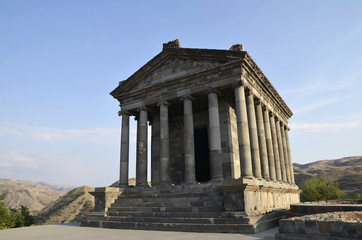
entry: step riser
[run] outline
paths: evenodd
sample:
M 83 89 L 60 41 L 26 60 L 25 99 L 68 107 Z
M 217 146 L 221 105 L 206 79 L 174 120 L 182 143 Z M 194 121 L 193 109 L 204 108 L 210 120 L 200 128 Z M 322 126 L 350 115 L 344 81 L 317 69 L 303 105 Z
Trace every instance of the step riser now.
M 216 207 L 212 206 L 214 207 L 112 207 L 108 209 L 108 212 L 212 212 L 221 212 L 225 210 L 223 207 Z
M 208 197 L 210 196 L 206 197 L 190 197 L 170 198 L 141 198 L 143 197 L 129 199 L 120 197 L 115 201 L 117 202 L 121 202 L 132 203 L 137 202 L 137 203 L 156 202 L 188 202 L 207 201 L 223 201 L 223 197 L 218 196 L 212 197 Z
M 109 222 L 110 221 L 129 222 L 140 222 L 161 223 L 186 223 L 207 224 L 247 224 L 249 223 L 248 219 L 241 219 L 219 218 L 187 218 L 159 217 L 128 217 L 122 216 L 124 217 L 118 217 L 114 216 L 112 217 L 108 217 Z
M 84 221 L 82 224 L 83 226 L 96 227 L 110 228 L 123 229 L 128 229 L 151 230 L 171 231 L 194 232 L 207 232 L 220 233 L 224 232 L 235 233 L 255 233 L 254 227 L 252 225 L 242 224 L 187 224 L 165 223 L 142 223 L 116 222 L 106 221 L 101 223 L 97 222 Z
M 203 218 L 212 218 L 210 217 L 216 218 L 224 215 L 224 213 L 220 212 L 109 212 L 108 215 L 111 216 L 130 216 L 134 217 L 138 216 L 142 217 L 183 217 L 188 218 L 186 217 L 191 217 L 198 218 L 196 217 Z
M 188 202 L 184 201 L 174 202 L 131 202 L 119 201 L 112 204 L 112 208 L 121 207 L 220 207 L 224 206 L 222 201 L 217 201 L 197 202 Z
M 214 192 L 207 192 L 205 193 L 179 193 L 159 194 L 145 194 L 141 193 L 137 194 L 127 193 L 122 194 L 119 198 L 121 199 L 125 199 L 144 198 L 160 198 L 164 199 L 171 198 L 185 198 L 194 197 L 198 198 L 203 197 L 218 197 L 222 196 L 222 194 Z

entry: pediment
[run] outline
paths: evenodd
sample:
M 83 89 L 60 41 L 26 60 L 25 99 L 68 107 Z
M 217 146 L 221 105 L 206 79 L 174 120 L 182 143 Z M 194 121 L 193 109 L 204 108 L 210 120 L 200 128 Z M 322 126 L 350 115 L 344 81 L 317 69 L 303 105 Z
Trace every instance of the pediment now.
M 191 74 L 204 70 L 210 69 L 217 66 L 221 64 L 220 62 L 200 60 L 187 59 L 177 58 L 171 58 L 164 62 L 164 64 L 159 67 L 155 69 L 143 78 L 139 80 L 136 84 L 132 86 L 133 87 L 127 90 L 134 91 L 148 87 L 155 84 L 168 82 L 168 80 L 180 77 L 184 75 Z
M 242 52 L 234 52 L 222 50 L 196 49 L 187 49 L 184 48 L 180 49 L 172 49 L 165 51 L 163 51 L 152 59 L 126 80 L 121 82 L 117 88 L 110 93 L 113 97 L 118 98 L 118 96 L 131 92 L 135 92 L 156 84 L 165 83 L 170 80 L 202 71 L 214 68 L 219 65 L 242 58 Z

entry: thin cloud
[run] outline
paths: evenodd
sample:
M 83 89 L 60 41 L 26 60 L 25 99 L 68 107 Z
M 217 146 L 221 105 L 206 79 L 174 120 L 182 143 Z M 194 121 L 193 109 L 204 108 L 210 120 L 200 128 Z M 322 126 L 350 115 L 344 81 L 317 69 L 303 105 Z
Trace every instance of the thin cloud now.
M 293 132 L 314 132 L 333 131 L 335 132 L 347 129 L 357 128 L 361 126 L 361 123 L 357 121 L 351 121 L 351 122 L 331 123 L 290 123 L 289 125 Z
M 293 111 L 295 114 L 307 112 L 312 110 L 327 106 L 333 104 L 347 100 L 348 100 L 359 97 L 362 94 L 351 94 L 349 95 L 340 95 L 338 96 L 325 99 L 318 100 L 305 105 L 296 107 Z
M 5 167 L 20 167 L 34 169 L 38 169 L 39 167 L 38 162 L 37 164 L 37 159 L 34 159 L 28 156 L 21 153 L 13 152 L 9 152 L 11 153 L 3 153 L 0 157 L 0 166 Z
M 78 129 L 63 129 L 40 127 L 36 127 L 24 124 L 20 124 L 7 122 L 0 122 L 0 136 L 11 136 L 22 139 L 32 139 L 36 141 L 48 142 L 67 141 L 76 141 L 92 143 L 101 144 L 118 144 L 120 134 L 119 129 L 105 128 Z

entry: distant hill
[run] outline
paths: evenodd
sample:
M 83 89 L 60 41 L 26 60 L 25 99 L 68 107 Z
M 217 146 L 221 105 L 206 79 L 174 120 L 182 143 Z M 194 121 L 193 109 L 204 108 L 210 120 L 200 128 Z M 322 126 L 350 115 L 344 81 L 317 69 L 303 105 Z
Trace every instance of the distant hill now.
M 339 184 L 340 189 L 346 193 L 348 198 L 357 193 L 362 193 L 362 156 L 355 156 L 353 157 L 347 157 L 339 159 L 331 160 L 326 160 L 318 161 L 306 164 L 301 164 L 295 163 L 293 164 L 295 176 L 295 183 L 299 186 L 306 180 L 313 177 L 323 177 L 328 180 L 337 180 Z
M 88 186 L 82 186 L 77 188 L 76 188 L 64 195 L 59 198 L 59 199 L 43 209 L 36 215 L 36 224 L 52 224 L 65 223 L 78 222 L 84 218 L 88 214 L 94 211 L 94 197 L 88 193 L 95 189 Z
M 61 186 L 53 185 L 46 183 L 39 183 L 30 181 L 7 179 L 0 179 L 0 194 L 6 194 L 6 199 L 7 207 L 12 208 L 18 208 L 22 205 L 27 206 L 31 212 L 40 210 L 66 193 L 70 188 L 66 186 Z

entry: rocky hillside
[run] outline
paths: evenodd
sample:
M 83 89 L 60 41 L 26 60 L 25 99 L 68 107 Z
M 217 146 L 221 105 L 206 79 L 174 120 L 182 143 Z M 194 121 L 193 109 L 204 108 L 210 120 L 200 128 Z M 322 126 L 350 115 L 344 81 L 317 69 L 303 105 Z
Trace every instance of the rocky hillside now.
M 89 192 L 95 189 L 88 186 L 83 186 L 76 188 L 64 195 L 59 198 L 59 199 L 43 209 L 36 215 L 36 224 L 52 224 L 63 223 L 78 222 L 84 218 L 88 214 L 94 210 L 94 198 Z
M 357 193 L 362 193 L 362 156 L 357 156 L 353 157 L 349 157 L 333 160 L 326 160 L 318 161 L 307 164 L 301 165 L 303 164 L 294 163 L 295 182 L 299 186 L 307 179 L 314 177 L 323 177 L 328 180 L 337 180 L 341 189 L 342 190 L 347 193 L 347 197 L 350 197 Z
M 61 196 L 65 194 L 68 188 L 64 186 L 60 186 L 52 185 L 45 183 L 38 183 L 30 181 L 19 180 L 5 179 L 0 179 L 0 194 L 6 194 L 6 199 L 7 207 L 12 208 L 18 208 L 22 205 L 27 206 L 29 210 L 33 212 L 38 211 L 47 206 L 52 202 L 56 200 Z

